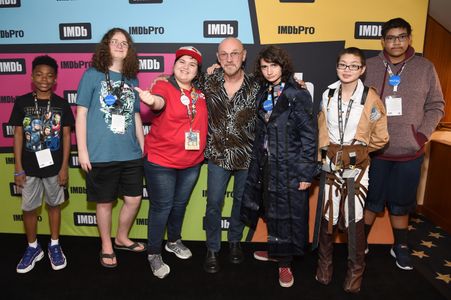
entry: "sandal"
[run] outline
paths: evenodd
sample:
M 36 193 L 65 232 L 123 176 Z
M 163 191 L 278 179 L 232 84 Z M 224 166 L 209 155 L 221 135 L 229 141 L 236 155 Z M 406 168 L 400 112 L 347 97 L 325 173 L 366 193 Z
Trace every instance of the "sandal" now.
M 104 259 L 112 259 L 116 258 L 116 256 L 114 252 L 110 254 L 106 253 L 104 253 L 100 252 L 99 257 L 100 263 L 103 267 L 110 268 L 115 268 L 117 265 L 117 261 L 116 263 L 108 264 L 104 262 Z
M 135 242 L 128 246 L 115 244 L 114 242 L 114 248 L 118 250 L 125 250 L 135 252 L 142 252 L 146 251 L 146 245 L 143 243 L 139 242 Z M 141 249 L 138 248 L 142 247 L 141 248 Z

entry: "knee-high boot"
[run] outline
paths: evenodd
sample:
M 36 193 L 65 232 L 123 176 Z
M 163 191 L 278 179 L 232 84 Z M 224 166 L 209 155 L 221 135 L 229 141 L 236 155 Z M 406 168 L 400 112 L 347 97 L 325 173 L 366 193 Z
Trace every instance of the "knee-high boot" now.
M 361 283 L 363 278 L 363 274 L 365 269 L 365 257 L 366 239 L 364 229 L 364 222 L 365 221 L 361 220 L 356 223 L 356 240 L 356 261 L 355 263 L 348 259 L 348 267 L 346 276 L 343 287 L 346 292 L 355 293 L 360 292 Z
M 321 222 L 321 226 L 319 239 L 318 256 L 318 263 L 317 268 L 316 275 L 315 279 L 322 284 L 327 285 L 331 282 L 333 271 L 333 231 L 331 235 L 327 232 L 328 228 L 328 221 L 323 218 Z

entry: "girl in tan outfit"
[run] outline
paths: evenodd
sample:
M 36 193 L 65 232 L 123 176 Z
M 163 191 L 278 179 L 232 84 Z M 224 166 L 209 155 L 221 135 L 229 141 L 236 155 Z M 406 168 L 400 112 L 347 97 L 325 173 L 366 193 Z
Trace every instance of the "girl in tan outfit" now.
M 365 266 L 364 258 L 365 256 L 366 240 L 364 232 L 363 211 L 368 185 L 369 152 L 382 148 L 388 141 L 387 120 L 383 104 L 374 90 L 364 86 L 360 78 L 365 72 L 365 57 L 360 49 L 352 47 L 343 50 L 338 56 L 336 69 L 339 80 L 329 86 L 323 95 L 320 114 L 318 118 L 319 130 L 319 148 L 323 154 L 323 171 L 326 172 L 324 190 L 324 207 L 320 216 L 321 220 L 319 236 L 318 265 L 316 275 L 316 280 L 325 285 L 329 284 L 332 278 L 333 232 L 337 225 L 348 234 L 348 241 L 352 241 L 348 255 L 348 269 L 344 284 L 345 291 L 355 293 L 359 291 Z M 354 214 L 348 215 L 348 197 L 351 184 L 346 178 L 354 178 Z M 349 235 L 350 227 L 355 234 Z

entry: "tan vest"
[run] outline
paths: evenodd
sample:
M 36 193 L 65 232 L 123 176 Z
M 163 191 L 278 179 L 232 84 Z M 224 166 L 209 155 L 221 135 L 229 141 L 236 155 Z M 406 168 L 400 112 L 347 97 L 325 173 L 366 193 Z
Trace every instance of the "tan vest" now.
M 389 138 L 387 127 L 387 118 L 385 108 L 382 102 L 374 89 L 370 88 L 368 93 L 358 125 L 354 139 L 363 143 L 368 146 L 368 151 L 371 152 L 380 149 L 388 142 Z M 318 127 L 319 131 L 318 142 L 318 158 L 320 161 L 320 148 L 330 145 L 330 141 L 328 133 L 326 116 L 327 115 L 323 108 L 319 113 L 318 118 Z M 377 112 L 381 115 L 377 119 Z

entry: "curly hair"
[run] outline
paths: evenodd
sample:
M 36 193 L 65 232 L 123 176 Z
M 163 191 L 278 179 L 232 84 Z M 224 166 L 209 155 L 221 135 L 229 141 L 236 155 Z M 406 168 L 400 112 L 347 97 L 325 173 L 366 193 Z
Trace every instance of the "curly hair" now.
M 127 79 L 136 78 L 137 74 L 139 70 L 139 62 L 135 48 L 131 37 L 128 32 L 121 28 L 112 28 L 104 35 L 100 42 L 97 46 L 92 58 L 92 64 L 94 68 L 103 73 L 107 72 L 109 68 L 112 64 L 112 59 L 110 51 L 110 42 L 113 36 L 118 32 L 123 34 L 126 38 L 128 45 L 129 45 L 127 53 L 123 63 L 122 73 Z
M 257 80 L 261 83 L 267 82 L 261 70 L 261 58 L 265 61 L 270 63 L 274 63 L 282 67 L 282 81 L 286 82 L 291 76 L 293 72 L 293 68 L 291 60 L 286 50 L 277 46 L 271 45 L 260 51 L 255 62 L 254 73 Z

